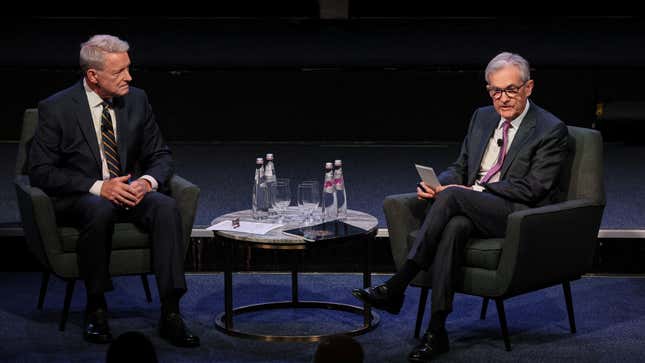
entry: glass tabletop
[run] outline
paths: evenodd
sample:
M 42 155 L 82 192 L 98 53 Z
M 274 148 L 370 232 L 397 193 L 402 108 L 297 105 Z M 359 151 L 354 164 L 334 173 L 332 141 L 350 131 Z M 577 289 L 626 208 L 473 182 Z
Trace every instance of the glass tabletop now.
M 286 230 L 301 227 L 322 222 L 320 208 L 314 213 L 315 219 L 308 224 L 305 224 L 304 217 L 300 216 L 296 206 L 289 206 L 282 222 L 283 225 L 271 230 L 265 234 L 259 234 L 247 233 L 236 231 L 212 231 L 218 235 L 228 238 L 242 241 L 269 244 L 305 244 L 305 238 L 281 233 Z M 346 223 L 364 229 L 366 235 L 375 231 L 378 225 L 378 221 L 376 217 L 367 213 L 355 210 L 348 210 L 347 218 L 343 220 Z M 223 221 L 232 221 L 237 218 L 241 221 L 247 221 L 265 223 L 279 224 L 279 219 L 276 217 L 270 217 L 260 220 L 253 219 L 250 209 L 225 214 L 211 221 L 210 225 L 214 225 Z

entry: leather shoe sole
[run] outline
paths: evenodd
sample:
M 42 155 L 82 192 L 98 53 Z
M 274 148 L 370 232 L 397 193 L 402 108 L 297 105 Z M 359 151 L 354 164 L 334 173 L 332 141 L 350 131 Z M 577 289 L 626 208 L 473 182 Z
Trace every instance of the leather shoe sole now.
M 449 351 L 449 342 L 447 333 L 431 334 L 426 333 L 422 339 L 422 343 L 415 347 L 408 357 L 408 361 L 414 363 L 425 363 L 430 361 L 439 355 Z
M 112 333 L 100 334 L 94 334 L 86 332 L 84 334 L 84 340 L 91 343 L 98 344 L 107 344 L 112 342 L 113 338 L 111 334 Z
M 200 340 L 198 336 L 192 334 L 186 327 L 182 319 L 177 315 L 170 318 L 166 317 L 161 319 L 159 331 L 160 336 L 174 346 L 190 348 L 191 347 L 198 347 L 200 344 Z
M 101 309 L 90 313 L 86 313 L 84 325 L 84 331 L 83 336 L 86 341 L 97 344 L 106 344 L 112 342 L 112 335 L 108 324 L 105 310 Z
M 181 337 L 179 338 L 168 335 L 160 334 L 161 337 L 166 340 L 173 345 L 179 347 L 187 348 L 198 347 L 200 346 L 200 342 L 199 338 L 195 336 L 185 337 Z
M 383 310 L 395 315 L 399 313 L 403 305 L 404 299 L 404 294 L 393 296 L 386 296 L 380 297 L 374 296 L 374 288 L 369 288 L 365 289 L 354 289 L 351 294 L 363 302 L 368 304 L 377 309 Z

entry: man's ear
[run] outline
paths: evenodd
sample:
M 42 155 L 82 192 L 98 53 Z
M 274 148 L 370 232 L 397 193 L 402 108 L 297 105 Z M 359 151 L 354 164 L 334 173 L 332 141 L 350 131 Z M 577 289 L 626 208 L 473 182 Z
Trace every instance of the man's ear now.
M 526 97 L 529 97 L 532 93 L 534 85 L 534 81 L 531 79 L 532 80 L 528 80 L 525 86 L 526 92 Z
M 99 83 L 97 76 L 97 72 L 95 69 L 91 68 L 85 72 L 86 78 L 88 81 L 89 82 L 96 85 Z

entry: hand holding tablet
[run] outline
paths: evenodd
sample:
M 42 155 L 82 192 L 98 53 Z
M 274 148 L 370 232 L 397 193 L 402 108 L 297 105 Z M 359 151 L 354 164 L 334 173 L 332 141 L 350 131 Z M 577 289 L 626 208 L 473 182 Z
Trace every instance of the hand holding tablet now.
M 441 185 L 434 171 L 431 167 L 423 166 L 424 165 L 414 164 L 420 176 L 422 181 L 427 185 L 434 189 Z

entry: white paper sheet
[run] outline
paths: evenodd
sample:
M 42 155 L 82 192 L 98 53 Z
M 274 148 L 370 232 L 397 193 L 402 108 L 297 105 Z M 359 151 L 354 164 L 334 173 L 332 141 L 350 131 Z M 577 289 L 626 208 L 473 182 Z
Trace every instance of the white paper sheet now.
M 207 228 L 207 230 L 216 230 L 231 231 L 258 234 L 262 235 L 276 228 L 283 226 L 283 224 L 277 224 L 265 223 L 246 221 L 239 221 L 239 227 L 234 228 L 231 220 L 226 220 L 218 223 Z

